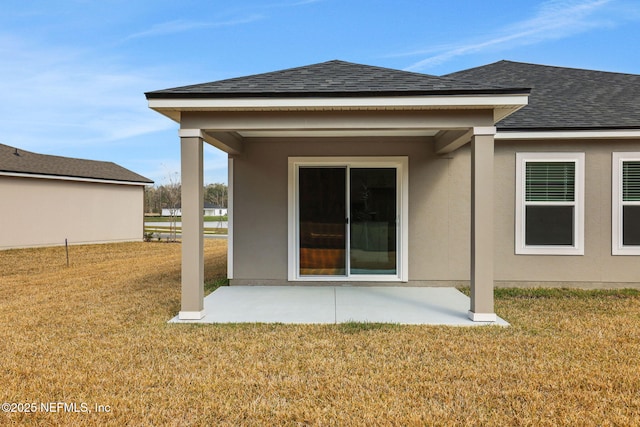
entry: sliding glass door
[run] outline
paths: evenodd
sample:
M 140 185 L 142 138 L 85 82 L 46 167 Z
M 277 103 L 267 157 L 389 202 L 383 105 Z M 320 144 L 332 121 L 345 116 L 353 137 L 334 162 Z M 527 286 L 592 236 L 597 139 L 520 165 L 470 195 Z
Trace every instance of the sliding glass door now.
M 346 247 L 347 237 L 346 220 L 347 216 L 346 195 L 346 167 L 305 167 L 299 169 L 299 264 L 301 276 L 316 275 L 333 275 L 344 276 L 346 272 Z
M 340 276 L 344 277 L 385 276 L 398 277 L 398 172 L 396 167 L 359 167 L 346 165 L 342 166 L 299 166 L 298 171 L 297 199 L 298 203 L 297 225 L 298 233 L 298 276 L 309 278 L 313 276 L 323 277 Z
M 349 268 L 350 274 L 396 274 L 397 270 L 396 248 L 397 238 L 397 207 L 396 168 L 351 168 L 350 173 L 350 199 Z

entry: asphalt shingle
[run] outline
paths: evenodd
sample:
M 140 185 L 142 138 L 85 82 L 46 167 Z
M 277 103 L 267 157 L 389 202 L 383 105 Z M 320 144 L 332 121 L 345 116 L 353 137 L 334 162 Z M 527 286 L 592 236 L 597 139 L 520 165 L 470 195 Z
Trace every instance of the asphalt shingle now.
M 435 94 L 444 95 L 448 94 L 523 93 L 523 87 L 514 87 L 497 84 L 460 80 L 373 66 L 357 64 L 336 60 L 327 62 L 266 73 L 156 91 L 146 93 L 147 99 L 160 98 L 190 98 L 283 97 L 310 97 L 317 96 L 336 97 L 359 96 L 402 96 Z
M 171 98 L 302 97 L 396 96 L 429 95 L 490 94 L 529 93 L 529 105 L 497 123 L 500 130 L 624 129 L 640 129 L 640 75 L 617 73 L 503 61 L 442 76 L 434 76 L 335 60 L 322 63 L 267 73 L 157 91 L 146 93 L 148 99 Z
M 13 173 L 45 175 L 63 177 L 83 178 L 151 184 L 153 181 L 111 162 L 107 162 L 72 158 L 34 153 L 0 143 L 0 172 Z
M 445 77 L 502 85 L 511 85 L 531 87 L 529 105 L 502 120 L 498 124 L 499 130 L 539 130 L 586 129 L 640 129 L 640 75 L 607 72 L 540 65 L 507 61 L 500 61 L 495 63 L 446 75 Z

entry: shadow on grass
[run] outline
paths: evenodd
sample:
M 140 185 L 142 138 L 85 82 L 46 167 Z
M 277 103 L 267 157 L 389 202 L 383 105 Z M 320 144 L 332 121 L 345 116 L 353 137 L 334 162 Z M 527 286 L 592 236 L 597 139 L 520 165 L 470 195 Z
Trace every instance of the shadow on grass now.
M 640 290 L 628 288 L 622 289 L 593 289 L 587 290 L 583 289 L 563 288 L 495 288 L 494 293 L 496 299 L 548 299 L 552 298 L 561 299 L 566 299 L 570 298 L 577 299 L 608 298 L 615 299 L 634 298 L 640 296 Z
M 603 298 L 619 299 L 640 297 L 640 289 L 629 288 L 617 289 L 586 289 L 564 288 L 552 288 L 539 287 L 535 288 L 494 288 L 494 297 L 497 299 L 548 299 L 552 298 L 563 299 L 571 298 L 578 299 Z M 462 286 L 455 289 L 470 297 L 470 286 Z
M 222 286 L 229 286 L 229 278 L 219 277 L 217 278 L 213 278 L 215 279 L 209 281 L 205 281 L 204 286 L 204 290 L 205 296 L 208 295 L 213 292 L 217 289 Z

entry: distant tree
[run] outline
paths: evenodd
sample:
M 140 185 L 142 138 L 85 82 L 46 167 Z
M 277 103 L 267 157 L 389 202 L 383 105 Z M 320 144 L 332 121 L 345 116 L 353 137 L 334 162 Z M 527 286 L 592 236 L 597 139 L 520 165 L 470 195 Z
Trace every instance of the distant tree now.
M 145 203 L 144 212 L 147 214 L 161 214 L 162 205 L 160 196 L 161 192 L 159 187 L 153 186 L 145 186 L 145 192 L 144 205 Z
M 168 175 L 167 184 L 161 186 L 161 196 L 162 206 L 168 209 L 170 220 L 168 241 L 173 241 L 174 243 L 177 239 L 177 216 L 181 201 L 181 184 L 179 179 L 178 172 L 173 175 Z
M 163 208 L 168 209 L 172 207 L 179 206 L 181 195 L 181 186 L 176 179 L 174 182 L 157 186 L 149 186 L 145 187 L 145 213 L 149 213 L 160 214 Z M 213 204 L 222 207 L 228 207 L 228 188 L 226 184 L 218 183 L 208 184 L 204 187 L 204 202 Z
M 218 183 L 214 183 L 212 184 L 207 184 L 204 189 L 204 201 L 215 205 L 221 207 L 227 207 L 228 203 L 228 188 L 226 184 Z
M 181 204 L 181 185 L 178 173 L 169 174 L 164 184 L 145 187 L 144 208 L 145 213 L 150 214 L 158 214 L 162 213 L 163 209 L 168 210 L 170 219 L 170 238 L 175 240 L 175 231 L 177 219 L 177 214 Z M 228 208 L 228 186 L 223 183 L 212 183 L 204 186 L 204 202 L 209 203 L 224 208 Z

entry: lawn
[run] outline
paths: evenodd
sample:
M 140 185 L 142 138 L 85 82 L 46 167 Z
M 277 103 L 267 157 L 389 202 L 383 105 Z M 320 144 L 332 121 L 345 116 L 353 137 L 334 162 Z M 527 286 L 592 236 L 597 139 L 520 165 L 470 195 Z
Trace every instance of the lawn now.
M 64 248 L 25 249 L 0 252 L 0 393 L 3 402 L 14 403 L 2 409 L 37 409 L 33 413 L 3 412 L 0 424 L 57 425 L 502 425 L 512 426 L 601 425 L 640 425 L 640 296 L 635 291 L 497 291 L 497 314 L 511 322 L 512 327 L 445 327 L 354 324 L 306 326 L 274 325 L 191 325 L 166 323 L 179 309 L 180 244 L 154 242 L 70 247 L 70 265 L 67 269 Z M 205 239 L 206 283 L 214 283 L 225 276 L 226 242 L 215 239 Z

